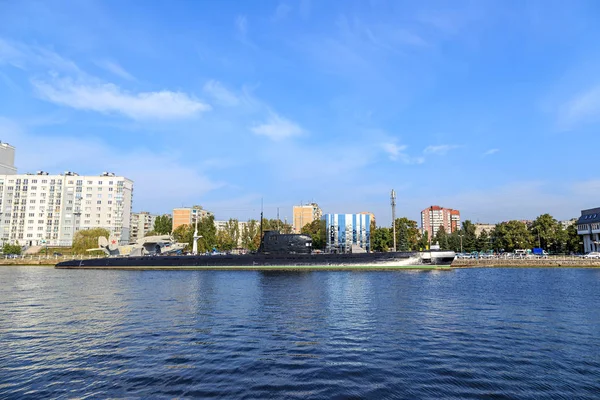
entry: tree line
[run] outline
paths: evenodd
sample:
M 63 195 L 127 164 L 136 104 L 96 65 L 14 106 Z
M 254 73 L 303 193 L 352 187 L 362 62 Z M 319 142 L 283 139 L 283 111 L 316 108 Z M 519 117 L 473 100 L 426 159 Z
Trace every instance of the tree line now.
M 489 232 L 484 230 L 477 236 L 475 224 L 468 220 L 464 221 L 461 228 L 448 234 L 442 226 L 430 241 L 426 230 L 423 234 L 417 227 L 417 222 L 404 218 L 399 218 L 395 220 L 397 251 L 415 251 L 427 249 L 432 244 L 438 244 L 442 250 L 452 250 L 458 252 L 490 251 L 501 252 L 511 252 L 517 249 L 530 249 L 534 247 L 540 247 L 551 253 L 559 253 L 582 252 L 583 248 L 580 237 L 577 233 L 576 223 L 565 229 L 551 214 L 544 214 L 539 216 L 530 224 L 515 220 L 496 224 Z M 378 227 L 371 231 L 371 248 L 375 251 L 389 251 L 393 246 L 393 229 L 386 227 Z

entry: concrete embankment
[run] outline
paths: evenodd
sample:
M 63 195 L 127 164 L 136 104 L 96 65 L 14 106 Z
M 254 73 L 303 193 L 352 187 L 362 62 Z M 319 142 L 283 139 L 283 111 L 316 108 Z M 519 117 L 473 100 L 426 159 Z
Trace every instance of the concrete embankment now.
M 584 268 L 600 268 L 600 260 L 596 259 L 587 259 L 576 257 L 548 257 L 550 258 L 531 259 L 527 258 L 523 259 L 455 259 L 452 264 L 452 268 L 487 267 L 520 267 L 524 268 L 549 267 L 561 267 Z

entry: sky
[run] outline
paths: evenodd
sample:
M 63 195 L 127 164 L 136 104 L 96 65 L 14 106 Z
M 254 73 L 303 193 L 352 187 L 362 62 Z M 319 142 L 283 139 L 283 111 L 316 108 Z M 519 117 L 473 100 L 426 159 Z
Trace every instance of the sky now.
M 546 212 L 561 220 L 579 216 L 581 210 L 600 206 L 599 150 L 600 91 L 600 4 L 596 1 L 432 1 L 414 2 L 394 0 L 184 1 L 38 1 L 0 0 L 0 140 L 15 145 L 18 172 L 99 174 L 107 170 L 134 180 L 133 210 L 169 214 L 173 208 L 198 204 L 214 212 L 217 219 L 259 219 L 262 203 L 266 218 L 291 219 L 293 206 L 317 201 L 325 213 L 374 212 L 379 226 L 391 224 L 390 190 L 397 190 L 397 215 L 420 221 L 420 211 L 432 204 L 460 210 L 462 219 L 489 224 L 512 219 L 533 219 Z

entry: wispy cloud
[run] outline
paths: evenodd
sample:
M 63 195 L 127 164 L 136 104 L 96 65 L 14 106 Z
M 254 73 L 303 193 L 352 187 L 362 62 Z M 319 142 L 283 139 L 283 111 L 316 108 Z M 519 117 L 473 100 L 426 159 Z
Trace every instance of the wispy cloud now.
M 576 124 L 593 121 L 600 119 L 600 84 L 575 96 L 559 108 L 559 122 L 566 127 L 569 128 Z
M 240 99 L 236 94 L 224 87 L 224 85 L 219 82 L 215 80 L 209 80 L 204 86 L 203 90 L 217 102 L 222 105 L 227 106 L 235 106 L 240 103 Z
M 245 38 L 247 34 L 248 27 L 247 18 L 245 15 L 239 15 L 236 17 L 235 24 L 238 32 L 242 38 Z
M 483 154 L 483 156 L 486 156 L 494 154 L 500 151 L 499 149 L 495 148 L 487 150 Z
M 212 108 L 208 105 L 180 92 L 164 91 L 132 93 L 123 90 L 114 84 L 106 83 L 79 82 L 68 78 L 55 78 L 50 81 L 31 80 L 41 98 L 54 103 L 82 110 L 88 110 L 106 113 L 118 113 L 137 120 L 176 119 L 191 117 Z
M 288 15 L 292 9 L 292 8 L 289 4 L 282 2 L 283 3 L 279 3 L 277 7 L 273 16 L 273 20 L 276 21 L 280 21 L 285 19 Z
M 10 41 L 0 38 L 0 64 L 7 64 L 19 69 L 26 70 L 42 67 L 53 70 L 67 72 L 74 74 L 83 75 L 83 73 L 77 65 L 72 61 L 64 58 L 55 52 L 45 48 L 37 46 L 29 46 L 19 42 Z
M 387 142 L 381 143 L 381 147 L 384 152 L 388 154 L 390 160 L 395 161 L 400 161 L 406 164 L 421 164 L 425 161 L 423 157 L 411 157 L 405 152 L 408 146 L 404 145 L 399 145 L 393 141 Z
M 136 80 L 135 77 L 125 70 L 122 66 L 115 62 L 108 60 L 103 60 L 95 62 L 97 65 L 115 75 L 127 80 L 132 80 L 132 81 Z
M 251 127 L 251 131 L 255 134 L 265 136 L 276 141 L 282 140 L 290 137 L 302 135 L 304 131 L 299 125 L 272 112 L 271 114 L 266 122 Z
M 428 146 L 423 150 L 424 154 L 443 155 L 447 154 L 450 150 L 456 149 L 460 147 L 459 145 L 453 145 L 446 144 L 442 145 L 434 145 Z

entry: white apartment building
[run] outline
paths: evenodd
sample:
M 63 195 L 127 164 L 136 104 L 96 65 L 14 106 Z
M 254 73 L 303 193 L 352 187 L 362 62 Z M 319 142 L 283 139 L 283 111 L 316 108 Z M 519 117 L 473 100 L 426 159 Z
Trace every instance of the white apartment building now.
M 237 244 L 238 247 L 241 247 L 242 241 L 242 234 L 244 230 L 248 223 L 249 222 L 243 221 L 239 221 L 237 222 L 239 234 Z M 217 232 L 228 229 L 227 228 L 227 226 L 229 222 L 228 220 L 223 220 L 219 221 L 215 220 L 214 223 Z
M 131 219 L 130 230 L 131 232 L 129 242 L 133 243 L 139 238 L 143 238 L 150 231 L 154 230 L 154 224 L 157 216 L 143 211 L 138 213 L 131 213 Z
M 15 148 L 7 143 L 0 142 L 0 176 L 5 174 L 9 175 L 16 174 L 17 170 L 14 164 L 15 158 Z
M 0 240 L 4 243 L 27 245 L 41 245 L 45 243 L 50 246 L 71 246 L 76 231 L 100 227 L 108 230 L 123 244 L 129 243 L 133 187 L 133 182 L 129 179 L 105 172 L 98 176 L 81 176 L 70 171 L 60 175 L 50 175 L 46 172 L 40 171 L 35 174 L 0 175 Z

